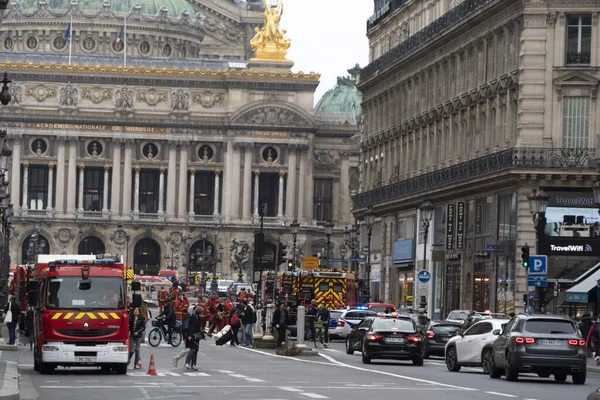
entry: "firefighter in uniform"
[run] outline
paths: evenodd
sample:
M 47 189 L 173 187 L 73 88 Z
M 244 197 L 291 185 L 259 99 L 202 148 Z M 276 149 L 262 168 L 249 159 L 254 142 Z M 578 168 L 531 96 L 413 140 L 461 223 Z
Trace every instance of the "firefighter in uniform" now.
M 162 286 L 160 290 L 159 290 L 157 295 L 159 304 L 159 310 L 161 314 L 169 294 L 167 290 L 163 287 Z
M 215 299 L 213 295 L 213 300 L 211 304 L 211 310 L 210 308 L 212 318 L 212 322 L 208 332 L 209 336 L 216 330 L 218 333 L 222 329 L 223 325 L 222 326 L 223 312 L 223 305 L 220 299 Z
M 174 301 L 174 306 L 175 318 L 177 322 L 182 323 L 185 315 L 186 312 L 187 314 L 187 307 L 184 308 L 183 296 L 180 295 L 178 299 Z
M 185 312 L 186 314 L 190 305 L 189 301 L 186 294 L 184 293 L 182 296 L 182 305 L 184 318 L 185 316 Z

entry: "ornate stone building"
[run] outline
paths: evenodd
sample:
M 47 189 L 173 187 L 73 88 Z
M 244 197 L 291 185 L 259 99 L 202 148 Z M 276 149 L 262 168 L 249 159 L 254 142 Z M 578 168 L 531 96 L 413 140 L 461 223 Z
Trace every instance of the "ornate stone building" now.
M 10 253 L 13 263 L 25 263 L 31 235 L 37 221 L 44 252 L 68 254 L 98 252 L 120 252 L 137 273 L 154 274 L 167 267 L 186 271 L 199 250 L 223 248 L 222 261 L 217 267 L 219 276 L 237 277 L 240 264 L 247 279 L 252 278 L 254 233 L 260 225 L 259 206 L 264 203 L 265 267 L 271 268 L 291 255 L 290 222 L 297 219 L 301 225 L 297 250 L 298 256 L 320 252 L 326 242 L 321 222 L 332 221 L 335 225 L 332 243 L 341 241 L 343 228 L 351 219 L 350 189 L 358 190 L 358 147 L 349 140 L 358 132 L 353 115 L 313 112 L 314 92 L 319 82 L 319 74 L 290 72 L 292 62 L 248 61 L 254 53 L 250 43 L 255 27 L 263 24 L 265 13 L 261 3 L 248 7 L 229 1 L 203 1 L 135 2 L 105 1 L 25 0 L 12 2 L 0 29 L 0 63 L 12 80 L 12 103 L 4 109 L 2 123 L 8 130 L 13 151 L 10 188 L 15 215 Z M 264 35 L 259 31 L 253 43 L 266 52 L 271 42 L 257 43 Z
M 364 136 L 361 152 L 361 193 L 354 197 L 354 213 L 359 219 L 370 205 L 378 215 L 373 232 L 373 264 L 381 273 L 383 298 L 396 303 L 413 304 L 413 296 L 427 296 L 429 314 L 443 315 L 454 309 L 495 310 L 505 312 L 523 309 L 523 293 L 535 299 L 537 303 L 559 312 L 587 308 L 587 293 L 577 301 L 565 294 L 565 289 L 586 280 L 600 259 L 600 247 L 596 244 L 598 216 L 590 188 L 598 173 L 593 149 L 600 129 L 600 104 L 597 99 L 600 76 L 600 30 L 598 24 L 600 5 L 597 1 L 539 0 L 391 1 L 375 0 L 375 13 L 366 23 L 370 46 L 370 64 L 360 71 L 359 89 L 363 92 Z M 547 289 L 528 289 L 525 269 L 521 267 L 521 247 L 528 244 L 532 254 L 548 255 Z M 540 187 L 550 196 L 545 222 L 536 247 L 536 235 L 527 196 Z M 424 231 L 417 209 L 427 199 L 435 205 L 423 264 Z M 432 276 L 430 283 L 416 285 L 415 272 L 426 267 Z

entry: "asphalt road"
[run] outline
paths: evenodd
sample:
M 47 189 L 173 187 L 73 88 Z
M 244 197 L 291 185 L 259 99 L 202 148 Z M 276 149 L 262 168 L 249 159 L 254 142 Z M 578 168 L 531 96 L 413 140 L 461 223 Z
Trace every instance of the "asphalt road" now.
M 395 398 L 456 400 L 463 399 L 515 399 L 544 400 L 585 399 L 588 394 L 600 387 L 600 374 L 589 373 L 587 385 L 577 386 L 570 383 L 556 383 L 551 379 L 540 379 L 534 376 L 522 376 L 517 383 L 491 379 L 477 369 L 465 368 L 457 374 L 447 371 L 442 359 L 427 360 L 423 367 L 415 367 L 409 362 L 374 362 L 368 366 L 363 364 L 359 354 L 345 355 L 344 342 L 334 342 L 329 349 L 319 349 L 320 356 L 291 358 L 275 356 L 271 350 L 238 348 L 227 346 L 217 347 L 211 339 L 202 342 L 197 372 L 185 372 L 181 361 L 178 368 L 173 367 L 171 357 L 182 349 L 183 345 L 176 349 L 164 344 L 156 348 L 145 345 L 142 351 L 144 371 L 131 370 L 124 376 L 102 373 L 96 369 L 58 369 L 54 375 L 42 375 L 33 371 L 32 358 L 29 348 L 21 347 L 19 352 L 2 352 L 0 357 L 5 360 L 18 361 L 21 375 L 21 400 L 79 400 L 83 399 L 97 400 L 120 400 L 224 398 L 263 400 L 326 399 L 362 400 L 366 398 L 390 399 Z M 146 376 L 150 354 L 154 354 L 158 376 Z

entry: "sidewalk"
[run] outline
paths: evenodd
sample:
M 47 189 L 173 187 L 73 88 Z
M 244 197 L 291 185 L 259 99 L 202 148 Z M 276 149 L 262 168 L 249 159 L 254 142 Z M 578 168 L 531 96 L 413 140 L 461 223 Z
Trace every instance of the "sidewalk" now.
M 588 372 L 591 372 L 600 373 L 600 365 L 592 358 L 588 358 L 587 364 L 587 368 Z
M 19 376 L 18 372 L 17 363 L 15 362 L 0 361 L 0 377 L 3 377 L 0 380 L 0 400 L 20 400 L 19 385 Z

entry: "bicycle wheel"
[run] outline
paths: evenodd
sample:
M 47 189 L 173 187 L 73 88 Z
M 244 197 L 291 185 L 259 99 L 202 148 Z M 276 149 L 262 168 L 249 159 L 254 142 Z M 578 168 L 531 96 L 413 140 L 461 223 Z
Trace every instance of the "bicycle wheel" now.
M 159 329 L 160 328 L 154 328 L 149 332 L 148 336 L 148 340 L 149 344 L 153 347 L 157 347 L 161 342 L 162 339 L 162 335 Z
M 318 348 L 321 340 L 321 332 L 319 329 L 319 332 L 318 330 L 314 339 L 314 344 L 315 348 Z
M 181 333 L 175 333 L 174 331 L 171 344 L 173 347 L 177 347 L 181 344 L 182 340 L 183 337 Z

